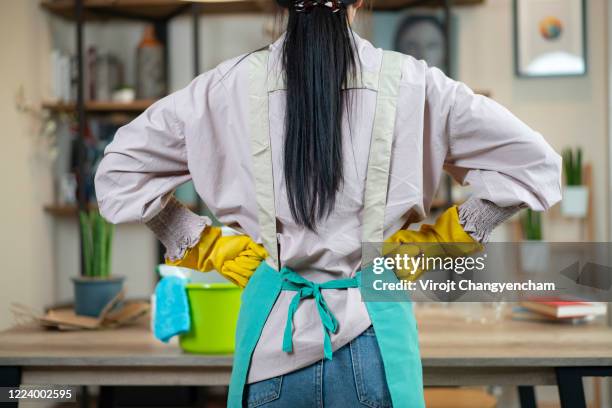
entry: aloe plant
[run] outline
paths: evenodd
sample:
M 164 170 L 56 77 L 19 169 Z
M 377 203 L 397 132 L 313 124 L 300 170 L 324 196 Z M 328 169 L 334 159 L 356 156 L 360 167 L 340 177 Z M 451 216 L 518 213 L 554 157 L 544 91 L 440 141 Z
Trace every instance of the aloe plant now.
M 530 240 L 542 240 L 542 230 L 541 213 L 534 211 L 528 208 L 524 213 L 521 220 L 522 228 L 525 239 Z
M 565 149 L 562 153 L 564 170 L 565 171 L 566 185 L 571 186 L 577 186 L 582 185 L 582 149 L 578 147 L 575 151 L 570 148 Z
M 79 212 L 79 222 L 81 230 L 84 265 L 84 275 L 88 277 L 107 278 L 110 276 L 110 268 L 111 250 L 114 231 L 114 226 L 106 221 L 95 209 L 88 212 L 82 211 Z

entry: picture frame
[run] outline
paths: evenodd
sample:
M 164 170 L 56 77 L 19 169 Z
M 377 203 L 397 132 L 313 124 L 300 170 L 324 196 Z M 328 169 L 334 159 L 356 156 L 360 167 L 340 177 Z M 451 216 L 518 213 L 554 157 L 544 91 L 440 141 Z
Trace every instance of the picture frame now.
M 460 21 L 455 13 L 450 13 L 450 32 L 447 38 L 444 32 L 445 15 L 441 9 L 409 8 L 402 11 L 373 11 L 373 27 L 371 40 L 375 46 L 400 52 L 425 61 L 430 66 L 438 68 L 451 78 L 455 76 L 458 63 L 458 44 Z M 413 52 L 415 48 L 403 46 L 407 43 L 412 43 L 422 50 L 426 48 L 426 52 Z M 415 32 L 419 34 L 418 38 L 414 37 Z M 407 37 L 413 37 L 407 41 Z
M 446 37 L 444 24 L 442 19 L 435 15 L 430 13 L 420 13 L 416 14 L 406 14 L 399 20 L 394 36 L 393 49 L 404 54 L 410 55 L 416 58 L 426 61 L 429 66 L 434 66 L 447 73 L 449 72 L 449 49 L 448 38 Z
M 515 76 L 527 78 L 558 77 L 566 77 L 585 76 L 588 71 L 586 19 L 586 0 L 513 0 L 514 52 Z

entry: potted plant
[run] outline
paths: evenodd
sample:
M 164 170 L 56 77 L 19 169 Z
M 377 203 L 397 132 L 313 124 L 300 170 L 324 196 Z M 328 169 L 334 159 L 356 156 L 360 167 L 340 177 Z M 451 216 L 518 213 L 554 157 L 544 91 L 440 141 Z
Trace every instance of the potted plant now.
M 79 211 L 79 221 L 82 239 L 83 275 L 79 277 L 73 278 L 75 301 L 75 312 L 79 315 L 98 317 L 106 305 L 119 294 L 123 287 L 123 277 L 112 276 L 110 272 L 110 264 L 114 227 L 103 218 L 96 209 L 88 212 Z
M 550 251 L 547 242 L 542 241 L 542 213 L 528 209 L 522 214 L 521 223 L 524 239 L 520 246 L 521 260 L 521 267 L 524 272 L 533 273 L 543 272 L 547 271 L 549 264 Z
M 561 204 L 561 211 L 563 215 L 570 217 L 585 217 L 587 212 L 588 204 L 588 188 L 583 184 L 582 175 L 582 151 L 580 147 L 574 151 L 570 148 L 564 150 L 562 154 L 566 183 Z

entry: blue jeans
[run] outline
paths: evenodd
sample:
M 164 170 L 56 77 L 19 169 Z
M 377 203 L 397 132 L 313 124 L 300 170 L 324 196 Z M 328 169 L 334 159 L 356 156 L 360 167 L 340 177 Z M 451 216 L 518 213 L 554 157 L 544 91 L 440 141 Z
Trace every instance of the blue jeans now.
M 312 365 L 284 375 L 248 385 L 246 389 L 247 408 L 262 407 L 314 408 L 319 407 L 366 407 L 377 408 L 392 407 L 391 398 L 388 390 L 382 361 L 374 329 L 371 327 L 345 346 L 334 352 L 332 361 L 322 360 Z

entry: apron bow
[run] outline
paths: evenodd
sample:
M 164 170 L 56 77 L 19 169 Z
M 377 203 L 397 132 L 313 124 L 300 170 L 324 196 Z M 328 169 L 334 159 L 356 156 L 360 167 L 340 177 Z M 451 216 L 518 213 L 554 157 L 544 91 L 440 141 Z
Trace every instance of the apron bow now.
M 293 317 L 302 299 L 314 298 L 322 324 L 324 339 L 324 353 L 325 359 L 331 360 L 333 355 L 330 333 L 336 333 L 338 330 L 338 321 L 330 309 L 321 292 L 322 289 L 340 289 L 355 288 L 359 286 L 358 276 L 347 279 L 332 280 L 321 283 L 316 283 L 306 279 L 287 267 L 283 267 L 280 272 L 283 280 L 281 290 L 289 290 L 298 292 L 294 296 L 289 306 L 287 320 L 284 332 L 283 343 L 283 352 L 293 352 L 293 346 L 292 336 L 293 330 Z

